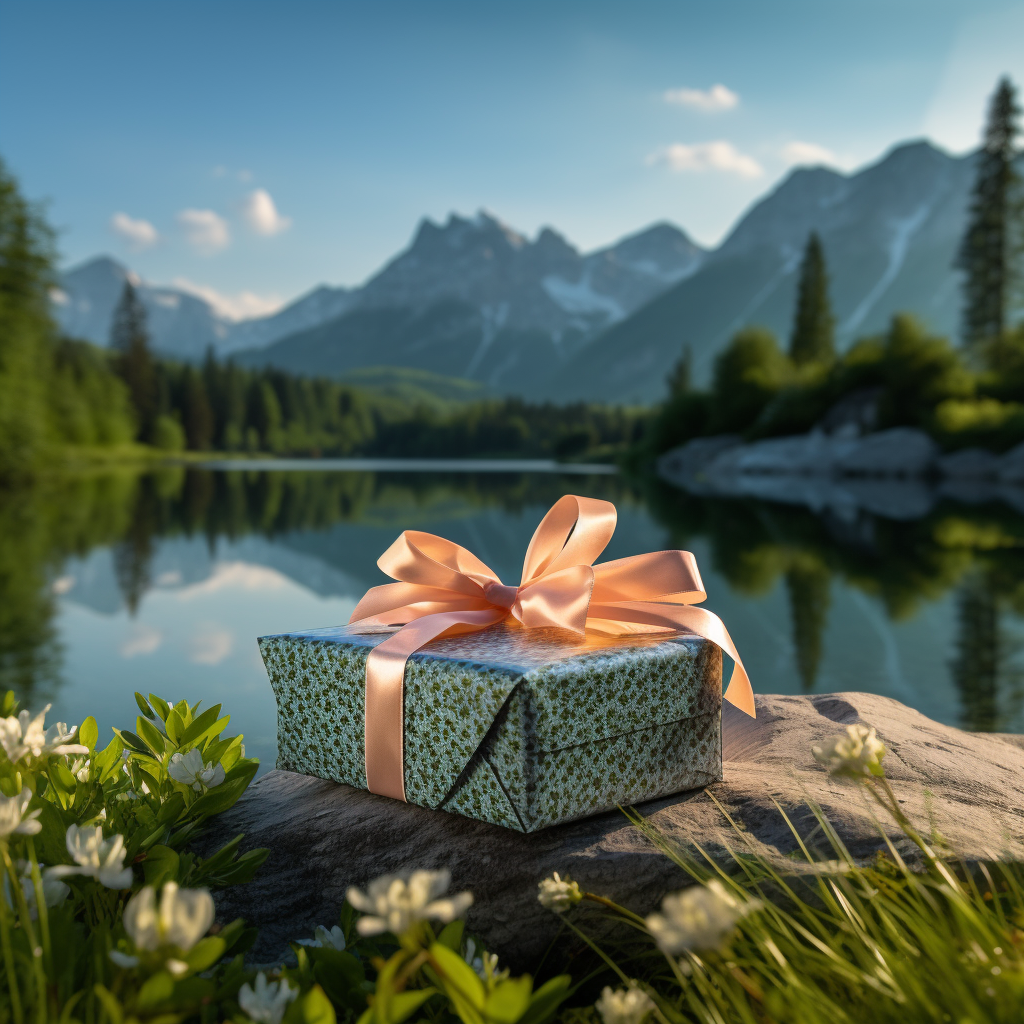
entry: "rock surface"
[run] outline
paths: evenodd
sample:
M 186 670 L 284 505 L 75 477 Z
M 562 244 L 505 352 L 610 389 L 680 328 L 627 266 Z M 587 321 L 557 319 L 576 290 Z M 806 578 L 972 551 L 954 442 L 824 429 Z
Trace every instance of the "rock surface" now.
M 401 804 L 341 785 L 273 770 L 256 782 L 233 809 L 215 820 L 202 842 L 207 850 L 244 831 L 243 848 L 270 847 L 270 858 L 254 881 L 218 895 L 219 917 L 244 916 L 262 931 L 253 957 L 266 962 L 283 955 L 288 940 L 311 935 L 315 925 L 333 923 L 349 885 L 363 885 L 379 875 L 417 867 L 450 868 L 455 888 L 472 890 L 476 898 L 468 923 L 514 970 L 529 970 L 560 928 L 557 917 L 536 903 L 537 881 L 557 870 L 641 913 L 654 908 L 666 892 L 683 886 L 686 877 L 617 811 L 526 835 L 462 817 Z M 725 781 L 710 788 L 655 801 L 637 808 L 668 837 L 681 843 L 696 839 L 722 859 L 738 838 L 711 797 L 711 793 L 743 828 L 752 846 L 779 864 L 795 851 L 796 843 L 772 801 L 778 802 L 806 835 L 815 826 L 805 801 L 816 800 L 855 856 L 870 856 L 881 842 L 867 805 L 849 784 L 830 780 L 811 755 L 811 745 L 858 721 L 874 725 L 887 746 L 886 770 L 906 813 L 926 831 L 932 823 L 965 858 L 1024 855 L 1024 738 L 967 733 L 935 722 L 889 698 L 860 693 L 811 696 L 760 696 L 755 721 L 726 706 L 723 716 Z

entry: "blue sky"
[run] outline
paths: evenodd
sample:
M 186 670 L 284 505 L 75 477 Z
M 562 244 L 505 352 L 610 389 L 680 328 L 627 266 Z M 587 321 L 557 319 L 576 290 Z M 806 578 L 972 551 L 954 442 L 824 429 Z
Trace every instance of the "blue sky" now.
M 986 97 L 1002 72 L 1024 83 L 1024 4 L 922 0 L 775 2 L 428 2 L 202 2 L 0 0 L 0 153 L 31 197 L 47 200 L 65 265 L 107 251 L 153 281 L 201 289 L 237 315 L 267 310 L 319 283 L 358 284 L 407 243 L 419 219 L 487 209 L 529 235 L 550 224 L 583 249 L 598 247 L 655 221 L 672 220 L 704 244 L 716 244 L 746 207 L 799 162 L 827 162 L 850 169 L 880 157 L 894 142 L 923 135 L 956 152 L 975 145 Z

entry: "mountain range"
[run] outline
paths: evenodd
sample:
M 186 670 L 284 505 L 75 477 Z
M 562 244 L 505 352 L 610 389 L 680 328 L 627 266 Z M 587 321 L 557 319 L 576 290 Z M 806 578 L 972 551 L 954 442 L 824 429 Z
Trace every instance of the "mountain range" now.
M 738 328 L 756 322 L 788 335 L 801 252 L 811 229 L 821 234 L 828 264 L 840 346 L 883 328 L 894 311 L 912 310 L 937 332 L 955 334 L 960 300 L 954 257 L 963 230 L 974 158 L 952 156 L 924 141 L 899 145 L 873 165 L 848 175 L 825 167 L 799 168 L 745 213 L 718 249 L 705 250 L 672 224 L 660 223 L 586 255 L 549 227 L 530 240 L 485 211 L 469 219 L 452 214 L 445 224 L 422 220 L 409 246 L 358 288 L 318 287 L 270 317 L 230 322 L 194 293 L 148 285 L 109 257 L 96 258 L 63 274 L 53 308 L 64 332 L 105 344 L 112 312 L 126 278 L 135 281 L 147 310 L 155 348 L 179 358 L 197 359 L 209 345 L 247 366 L 274 365 L 300 373 L 345 376 L 365 367 L 402 367 L 476 381 L 491 391 L 558 400 L 652 401 L 663 395 L 665 374 L 688 344 L 697 380 L 706 378 L 714 355 Z

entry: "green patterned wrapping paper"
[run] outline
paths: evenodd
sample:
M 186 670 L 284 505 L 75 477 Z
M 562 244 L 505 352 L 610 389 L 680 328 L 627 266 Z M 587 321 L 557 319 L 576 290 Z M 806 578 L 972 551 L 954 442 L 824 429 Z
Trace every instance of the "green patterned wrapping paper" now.
M 408 802 L 469 816 L 525 832 L 721 780 L 721 651 L 716 645 L 693 635 L 580 638 L 562 630 L 513 628 L 503 624 L 478 632 L 434 641 L 410 657 L 405 674 L 405 785 Z M 340 627 L 261 637 L 259 644 L 278 703 L 278 767 L 366 789 L 363 753 L 363 710 L 366 654 L 394 631 L 363 634 Z

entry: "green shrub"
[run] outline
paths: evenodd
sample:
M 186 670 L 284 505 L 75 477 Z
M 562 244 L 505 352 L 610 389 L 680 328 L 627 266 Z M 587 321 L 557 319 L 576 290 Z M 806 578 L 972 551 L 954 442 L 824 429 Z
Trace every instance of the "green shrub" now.
M 184 450 L 186 446 L 185 432 L 179 421 L 170 415 L 162 414 L 156 418 L 153 431 L 153 445 L 160 450 L 171 452 L 179 452 Z
M 792 363 L 779 346 L 773 333 L 765 328 L 751 327 L 738 332 L 724 351 L 716 358 L 713 379 L 710 433 L 742 432 L 749 428 L 768 403 L 793 377 Z

